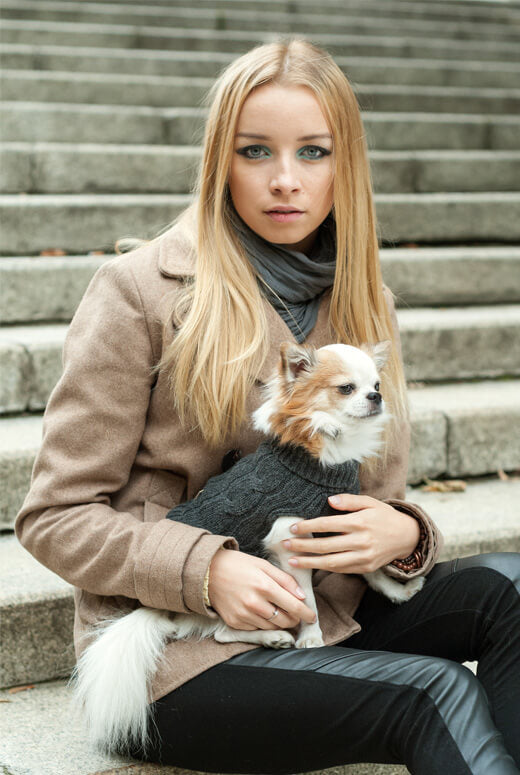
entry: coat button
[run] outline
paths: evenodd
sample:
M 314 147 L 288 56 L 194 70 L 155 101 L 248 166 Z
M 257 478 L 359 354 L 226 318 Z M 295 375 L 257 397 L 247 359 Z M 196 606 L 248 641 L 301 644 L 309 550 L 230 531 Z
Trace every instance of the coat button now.
M 227 452 L 223 457 L 221 467 L 223 472 L 224 472 L 231 468 L 242 456 L 241 449 L 232 449 Z

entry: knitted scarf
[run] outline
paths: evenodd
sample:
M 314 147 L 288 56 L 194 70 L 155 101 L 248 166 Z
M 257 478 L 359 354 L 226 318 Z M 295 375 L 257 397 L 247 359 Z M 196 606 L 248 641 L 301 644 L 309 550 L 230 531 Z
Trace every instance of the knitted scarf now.
M 324 220 L 320 227 L 314 244 L 308 256 L 301 252 L 287 249 L 282 245 L 268 242 L 250 229 L 231 206 L 231 221 L 246 252 L 247 257 L 257 272 L 259 285 L 265 296 L 290 328 L 298 343 L 303 342 L 315 325 L 322 293 L 333 284 L 335 271 L 336 255 L 335 224 L 331 214 Z

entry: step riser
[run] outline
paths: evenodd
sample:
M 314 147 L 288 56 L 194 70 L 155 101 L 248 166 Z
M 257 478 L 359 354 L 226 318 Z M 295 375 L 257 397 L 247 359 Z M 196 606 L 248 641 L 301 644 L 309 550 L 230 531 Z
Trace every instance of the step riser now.
M 48 148 L 34 147 L 23 144 L 4 145 L 0 150 L 0 193 L 116 193 L 190 193 L 195 183 L 201 154 L 198 148 L 133 148 L 127 146 L 82 148 L 74 145 Z M 396 159 L 378 151 L 369 153 L 369 157 L 375 192 L 381 193 L 408 193 L 492 191 L 520 191 L 520 151 L 487 154 L 476 158 L 462 152 L 449 157 L 439 154 L 423 158 L 414 153 L 410 158 Z
M 112 253 L 116 240 L 125 235 L 149 239 L 173 220 L 189 204 L 190 196 L 151 194 L 142 196 L 121 194 L 117 196 L 100 195 L 30 195 L 26 196 L 6 195 L 0 197 L 0 219 L 3 225 L 1 255 L 36 255 L 45 249 L 62 249 L 69 254 L 87 253 L 96 250 Z M 520 222 L 518 215 L 520 195 L 513 193 L 440 194 L 375 194 L 375 201 L 380 235 L 383 243 L 418 242 L 445 244 L 483 241 L 499 243 L 518 243 L 520 239 Z
M 396 305 L 402 307 L 479 305 L 520 302 L 520 254 L 512 248 L 509 256 L 506 249 L 499 249 L 503 255 L 486 255 L 458 257 L 456 252 L 447 255 L 426 257 L 419 252 L 409 249 L 404 251 L 381 250 L 381 259 L 384 281 L 396 295 Z M 101 257 L 70 256 L 62 258 L 0 258 L 0 324 L 70 321 L 92 276 L 100 265 L 112 256 Z
M 81 49 L 4 45 L 0 52 L 4 69 L 65 71 L 113 74 L 136 74 L 153 76 L 196 77 L 213 78 L 217 72 L 233 59 L 233 55 L 216 58 L 205 57 L 197 59 L 175 56 L 175 52 L 161 52 L 161 57 L 154 58 L 152 53 L 142 56 L 142 51 L 133 52 L 132 56 L 127 56 L 122 52 L 109 52 L 105 49 L 93 50 L 87 47 Z M 518 89 L 520 74 L 518 66 L 502 67 L 493 62 L 493 67 L 483 68 L 478 62 L 472 63 L 471 69 L 461 69 L 464 63 L 460 63 L 460 68 L 445 66 L 425 67 L 422 60 L 407 60 L 406 67 L 396 65 L 394 60 L 360 60 L 337 57 L 336 61 L 352 82 L 397 85 L 421 85 L 453 87 Z
M 113 253 L 116 240 L 124 236 L 137 236 L 143 239 L 150 239 L 177 217 L 191 201 L 191 197 L 178 195 L 149 195 L 145 196 L 121 195 L 114 197 L 110 195 L 85 196 L 74 196 L 0 197 L 0 220 L 3 224 L 2 245 L 0 249 L 7 255 L 37 254 L 45 248 L 62 248 L 67 253 L 87 253 L 94 250 Z
M 3 634 L 1 650 L 0 687 L 20 685 L 62 677 L 68 677 L 75 663 L 75 658 L 72 637 L 74 618 L 74 606 L 72 591 L 61 600 L 46 600 L 39 603 L 11 606 L 1 612 L 3 627 Z
M 211 79 L 167 78 L 162 79 L 91 74 L 44 73 L 29 71 L 8 71 L 4 69 L 1 75 L 2 98 L 9 100 L 68 102 L 87 104 L 100 104 L 147 105 L 155 107 L 170 107 L 176 105 L 196 107 L 202 103 L 212 83 Z M 520 111 L 520 89 L 500 92 L 491 89 L 485 90 L 474 90 L 474 94 L 458 89 L 450 92 L 439 87 L 380 87 L 368 85 L 355 85 L 356 96 L 362 111 L 406 112 L 415 111 L 462 114 L 466 113 L 501 114 L 517 115 Z
M 277 34 L 260 31 L 255 35 L 245 32 L 223 32 L 155 29 L 151 27 L 127 30 L 121 25 L 95 25 L 100 29 L 92 30 L 86 25 L 51 22 L 23 22 L 4 20 L 0 37 L 1 42 L 41 45 L 66 45 L 93 46 L 107 48 L 128 48 L 200 51 L 217 51 L 233 53 L 243 53 L 259 43 L 269 41 Z M 517 45 L 510 43 L 492 43 L 488 41 L 471 42 L 442 40 L 405 37 L 386 38 L 378 35 L 320 35 L 312 35 L 313 42 L 326 48 L 332 56 L 383 56 L 437 59 L 486 60 L 508 62 L 520 62 L 520 55 Z
M 396 21 L 390 14 L 385 17 L 351 16 L 347 13 L 336 15 L 333 9 L 326 15 L 308 13 L 288 14 L 279 11 L 268 15 L 252 11 L 226 10 L 218 11 L 197 9 L 196 13 L 190 12 L 188 8 L 153 14 L 136 12 L 131 4 L 126 12 L 101 12 L 81 7 L 69 10 L 51 10 L 44 2 L 26 3 L 21 0 L 15 4 L 4 2 L 2 8 L 3 19 L 18 20 L 94 24 L 130 25 L 212 30 L 217 31 L 241 31 L 254 32 L 258 30 L 289 34 L 299 33 L 316 35 L 323 34 L 347 34 L 399 36 L 405 34 L 415 37 L 432 37 L 472 41 L 493 39 L 499 42 L 518 42 L 518 31 L 509 25 L 493 23 L 486 25 L 463 22 L 402 19 Z
M 481 24 L 511 24 L 517 27 L 520 21 L 520 15 L 516 7 L 498 3 L 491 8 L 485 4 L 464 2 L 460 3 L 437 2 L 433 5 L 427 2 L 368 2 L 359 2 L 359 0 L 334 0 L 320 3 L 320 9 L 333 13 L 348 13 L 349 15 L 365 17 L 369 12 L 378 15 L 391 13 L 392 18 L 436 20 Z M 227 11 L 245 11 L 282 12 L 294 15 L 316 12 L 316 4 L 310 0 L 197 0 L 197 9 L 221 9 Z M 187 0 L 154 0 L 153 5 L 158 8 L 186 8 Z M 110 0 L 120 5 L 128 5 L 130 0 Z M 80 9 L 82 0 L 74 0 Z
M 3 141 L 46 142 L 98 142 L 101 136 L 106 143 L 130 144 L 134 143 L 170 145 L 199 145 L 202 140 L 205 110 L 196 108 L 170 109 L 115 106 L 96 106 L 58 103 L 4 102 L 2 133 Z M 429 150 L 433 148 L 453 150 L 518 150 L 520 146 L 520 117 L 506 116 L 440 116 L 433 114 L 384 114 L 364 113 L 363 118 L 369 148 L 381 150 Z

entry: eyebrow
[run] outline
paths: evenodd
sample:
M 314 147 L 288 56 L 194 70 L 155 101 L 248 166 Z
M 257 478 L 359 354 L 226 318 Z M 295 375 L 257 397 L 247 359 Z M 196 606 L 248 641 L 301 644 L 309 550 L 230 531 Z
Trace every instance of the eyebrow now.
M 307 141 L 319 138 L 325 138 L 332 139 L 332 136 L 327 133 L 325 134 L 317 134 L 307 135 L 296 139 L 298 142 L 303 141 Z M 271 140 L 272 138 L 261 134 L 257 134 L 240 132 L 241 133 L 237 133 L 236 137 L 246 137 L 265 140 Z

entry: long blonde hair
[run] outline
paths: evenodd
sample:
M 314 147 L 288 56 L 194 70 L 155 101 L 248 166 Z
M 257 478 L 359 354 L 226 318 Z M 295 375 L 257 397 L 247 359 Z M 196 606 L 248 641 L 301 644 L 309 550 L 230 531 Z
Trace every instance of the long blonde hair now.
M 392 354 L 381 377 L 381 390 L 394 421 L 387 424 L 382 464 L 387 463 L 385 454 L 395 442 L 401 419 L 408 417 L 406 384 L 395 342 L 392 324 L 383 291 L 367 144 L 357 100 L 345 75 L 329 54 L 300 37 L 257 46 L 231 63 L 217 79 L 208 95 L 209 107 L 194 203 L 175 221 L 190 237 L 196 255 L 195 278 L 186 284 L 166 326 L 182 310 L 182 323 L 157 368 L 167 371 L 174 405 L 182 422 L 195 425 L 210 446 L 220 445 L 228 435 L 232 438 L 245 420 L 246 398 L 267 354 L 266 319 L 256 275 L 230 222 L 230 200 L 228 180 L 237 125 L 242 106 L 254 88 L 269 83 L 285 86 L 301 85 L 310 88 L 319 102 L 332 134 L 335 161 L 333 215 L 335 219 L 337 240 L 336 269 L 330 304 L 329 323 L 337 341 L 354 345 L 392 339 Z M 377 465 L 377 460 L 371 460 L 366 465 Z

